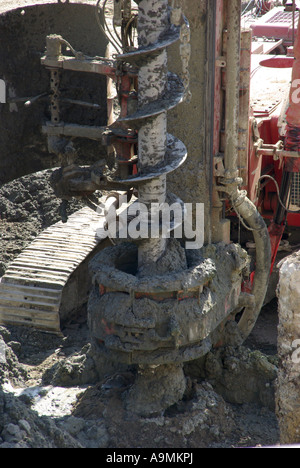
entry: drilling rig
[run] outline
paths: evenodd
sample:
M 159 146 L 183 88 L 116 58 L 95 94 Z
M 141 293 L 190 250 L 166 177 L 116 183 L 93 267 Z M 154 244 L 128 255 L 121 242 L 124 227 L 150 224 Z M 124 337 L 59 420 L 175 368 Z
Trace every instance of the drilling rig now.
M 108 1 L 97 1 L 95 7 L 96 18 L 110 45 L 106 57 L 90 56 L 76 49 L 60 34 L 47 35 L 46 52 L 40 62 L 50 73 L 50 120 L 43 125 L 43 134 L 47 136 L 49 152 L 57 156 L 60 165 L 51 178 L 56 196 L 62 200 L 61 211 L 64 215 L 67 202 L 73 197 L 81 198 L 95 211 L 102 211 L 106 219 L 105 229 L 112 244 L 95 256 L 90 263 L 93 284 L 88 306 L 88 321 L 95 352 L 105 360 L 137 367 L 136 380 L 124 400 L 128 408 L 142 415 L 157 414 L 182 398 L 186 388 L 183 364 L 203 357 L 214 347 L 227 344 L 239 345 L 245 341 L 253 329 L 265 300 L 270 276 L 289 213 L 287 206 L 291 177 L 282 162 L 294 160 L 294 146 L 285 148 L 278 115 L 271 139 L 266 129 L 272 119 L 250 106 L 252 31 L 241 27 L 242 8 L 240 0 L 187 1 L 171 0 L 114 0 L 111 17 L 106 16 Z M 107 84 L 107 126 L 101 127 L 76 124 L 62 120 L 60 80 L 69 71 L 105 76 Z M 110 164 L 76 165 L 76 137 L 89 139 L 107 148 Z M 241 244 L 240 230 L 251 237 L 256 251 L 253 259 Z M 272 214 L 262 209 L 262 200 L 266 201 L 272 191 Z M 283 113 L 286 101 L 280 98 L 274 108 Z M 153 391 L 146 398 L 143 389 L 152 387 Z M 94 194 L 103 194 L 100 202 Z
M 197 205 L 204 205 L 203 243 L 196 242 L 187 250 L 184 238 L 173 234 L 187 222 L 185 201 L 168 191 L 168 177 L 171 173 L 176 187 L 176 172 L 188 158 L 185 143 L 167 132 L 168 111 L 191 101 L 189 66 L 191 51 L 189 22 L 184 13 L 181 2 L 162 0 L 121 1 L 115 0 L 112 29 L 106 28 L 115 50 L 111 58 L 89 58 L 73 50 L 73 57 L 63 55 L 62 48 L 69 45 L 60 35 L 47 36 L 47 50 L 42 62 L 50 71 L 52 96 L 51 101 L 51 120 L 45 128 L 52 151 L 57 150 L 62 166 L 53 176 L 53 186 L 57 195 L 65 201 L 72 196 L 83 196 L 92 204 L 92 195 L 97 189 L 109 192 L 104 206 L 109 220 L 111 209 L 134 213 L 140 235 L 120 236 L 120 226 L 113 239 L 114 245 L 105 249 L 92 260 L 90 266 L 93 277 L 93 288 L 89 302 L 88 319 L 94 347 L 109 360 L 137 366 L 137 378 L 126 399 L 127 407 L 146 415 L 159 412 L 182 398 L 185 391 L 184 363 L 204 356 L 213 346 L 228 342 L 242 343 L 252 330 L 264 301 L 271 264 L 270 240 L 265 222 L 242 188 L 239 147 L 240 60 L 241 44 L 241 0 L 226 2 L 211 2 L 207 5 L 207 29 L 215 40 L 206 39 L 208 65 L 213 78 L 205 91 L 208 95 L 207 106 L 205 154 L 198 154 L 203 163 L 202 174 L 208 187 L 205 199 L 193 199 L 197 222 Z M 73 152 L 62 148 L 62 139 L 79 131 L 88 137 L 92 129 L 74 126 L 60 121 L 59 106 L 59 77 L 66 69 L 104 74 L 117 84 L 120 107 L 119 117 L 103 131 L 99 130 L 102 142 L 114 150 L 115 165 L 112 171 L 95 166 L 77 167 L 72 160 Z M 231 204 L 237 215 L 253 232 L 258 254 L 251 288 L 244 292 L 243 285 L 250 277 L 248 253 L 230 239 L 230 221 L 223 216 L 226 201 Z M 169 70 L 167 49 L 179 40 L 181 64 L 180 77 Z M 215 88 L 225 66 L 226 70 L 225 115 L 221 115 L 222 108 L 215 98 Z M 161 214 L 163 206 L 172 204 L 175 200 L 183 213 L 181 217 L 170 216 L 167 230 Z M 220 48 L 223 12 L 226 18 L 226 57 L 216 56 L 216 44 Z M 220 154 L 220 128 L 215 128 L 225 118 L 224 153 Z M 151 397 L 146 402 L 142 389 L 153 385 Z M 149 234 L 155 218 L 158 232 L 154 238 Z

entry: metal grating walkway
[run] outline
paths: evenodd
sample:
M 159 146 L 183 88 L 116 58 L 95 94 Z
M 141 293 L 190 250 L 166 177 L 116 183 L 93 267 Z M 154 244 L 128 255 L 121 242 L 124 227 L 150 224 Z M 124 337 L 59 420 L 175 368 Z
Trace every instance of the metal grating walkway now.
M 72 274 L 82 262 L 93 250 L 102 239 L 104 220 L 103 216 L 86 207 L 71 215 L 66 223 L 58 222 L 41 233 L 9 266 L 4 275 L 0 280 L 0 324 L 29 325 L 50 332 L 60 332 L 60 319 L 59 314 L 63 289 Z M 100 233 L 100 238 L 96 234 L 98 229 Z
M 267 23 L 291 23 L 292 25 L 293 19 L 293 12 L 291 11 L 278 11 L 265 22 Z M 295 19 L 298 24 L 299 15 L 299 11 L 295 11 Z
M 293 205 L 299 207 L 300 207 L 300 173 L 294 173 L 293 176 L 293 181 L 291 193 L 291 205 Z

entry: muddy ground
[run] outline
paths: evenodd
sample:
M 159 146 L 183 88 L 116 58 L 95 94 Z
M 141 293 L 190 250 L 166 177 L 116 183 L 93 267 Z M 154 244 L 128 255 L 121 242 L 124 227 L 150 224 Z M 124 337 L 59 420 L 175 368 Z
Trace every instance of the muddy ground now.
M 274 391 L 277 367 L 276 344 L 277 304 L 275 299 L 264 308 L 252 334 L 243 347 L 222 349 L 209 353 L 204 360 L 192 362 L 185 369 L 188 384 L 184 399 L 164 413 L 151 418 L 139 418 L 127 413 L 123 406 L 123 397 L 132 384 L 136 370 L 132 368 L 118 369 L 108 375 L 101 373 L 101 365 L 91 351 L 89 332 L 86 320 L 86 305 L 75 316 L 62 326 L 62 337 L 27 328 L 6 326 L 0 328 L 0 401 L 0 448 L 28 447 L 33 448 L 59 447 L 72 448 L 186 448 L 203 447 L 224 448 L 279 444 L 279 433 L 275 414 Z M 1 240 L 0 267 L 0 276 L 4 273 L 8 264 L 41 230 L 59 220 L 59 201 L 55 199 L 48 181 L 51 171 L 44 171 L 31 176 L 26 176 L 8 184 L 0 189 L 0 236 Z M 69 208 L 70 213 L 81 207 L 81 202 L 73 202 Z

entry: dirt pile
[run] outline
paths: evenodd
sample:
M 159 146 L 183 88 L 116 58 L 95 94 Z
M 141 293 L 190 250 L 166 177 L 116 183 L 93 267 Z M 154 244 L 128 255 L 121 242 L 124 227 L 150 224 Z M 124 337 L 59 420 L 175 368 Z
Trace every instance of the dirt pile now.
M 42 375 L 48 364 L 46 357 L 51 352 L 48 347 L 59 345 L 60 340 L 64 343 L 66 353 L 68 353 L 70 342 L 68 338 L 64 339 L 27 329 L 14 328 L 10 330 L 1 326 L 0 331 L 0 342 L 5 344 L 0 367 L 0 448 L 96 448 L 108 446 L 108 435 L 102 418 L 92 421 L 72 417 L 70 409 L 78 394 L 82 393 L 84 389 L 78 389 L 56 388 L 42 384 Z M 57 350 L 52 350 L 53 354 L 52 359 L 57 355 Z M 71 347 L 73 352 L 77 350 L 76 345 Z
M 205 359 L 204 372 L 204 378 L 211 383 L 215 390 L 224 397 L 227 401 L 235 404 L 252 403 L 259 403 L 263 406 L 268 408 L 274 410 L 275 383 L 277 376 L 277 372 L 278 360 L 276 356 L 268 356 L 258 351 L 252 351 L 244 347 L 235 348 L 229 347 L 224 348 L 208 353 Z
M 59 210 L 60 204 L 60 200 L 56 199 L 50 184 L 49 180 L 52 170 L 46 170 L 15 180 L 5 185 L 0 188 L 0 277 L 3 275 L 8 264 L 45 228 L 61 220 Z M 70 214 L 84 206 L 78 201 L 73 201 L 69 204 L 68 213 Z

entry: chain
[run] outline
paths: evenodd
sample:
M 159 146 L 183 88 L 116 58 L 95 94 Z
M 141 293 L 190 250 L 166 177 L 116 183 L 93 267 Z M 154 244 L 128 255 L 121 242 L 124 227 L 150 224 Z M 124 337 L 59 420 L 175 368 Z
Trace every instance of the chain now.
M 182 79 L 185 91 L 185 102 L 189 103 L 191 102 L 192 94 L 190 90 L 190 81 L 189 64 L 191 56 L 190 31 L 188 23 L 185 19 L 180 6 L 178 0 L 172 0 L 171 19 L 171 23 L 175 26 L 180 26 L 180 54 L 182 65 Z
M 188 104 L 191 100 L 192 96 L 190 89 L 190 82 L 189 63 L 191 55 L 190 32 L 188 25 L 184 22 L 181 27 L 180 36 L 181 45 L 180 46 L 180 53 L 182 64 L 182 77 L 185 90 L 185 100 Z

